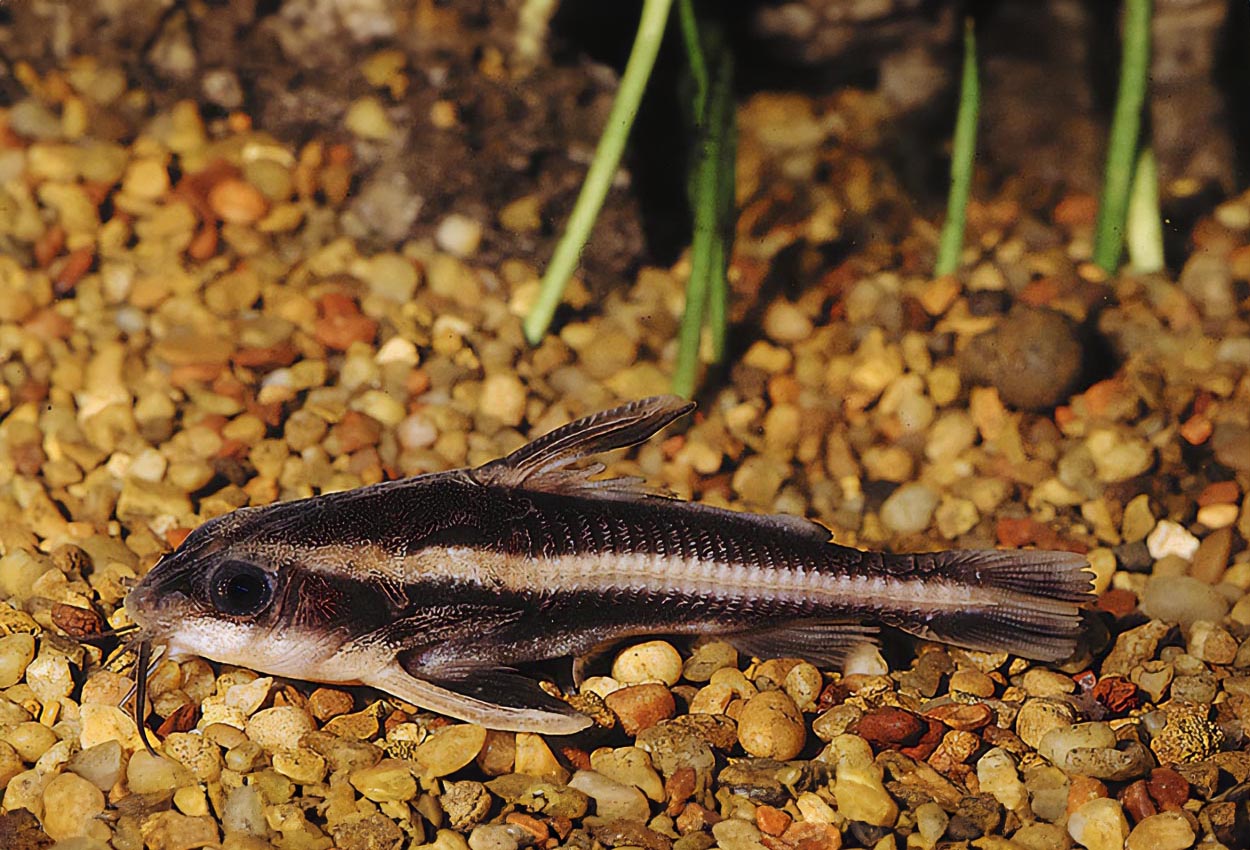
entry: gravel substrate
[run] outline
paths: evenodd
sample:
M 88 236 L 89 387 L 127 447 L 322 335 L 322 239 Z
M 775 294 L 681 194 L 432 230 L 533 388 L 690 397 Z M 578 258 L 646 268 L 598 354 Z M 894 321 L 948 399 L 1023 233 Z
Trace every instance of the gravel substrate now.
M 557 331 L 534 350 L 524 346 L 519 319 L 536 294 L 538 257 L 478 258 L 484 231 L 535 228 L 540 213 L 522 195 L 487 221 L 451 213 L 422 237 L 383 250 L 354 241 L 349 205 L 357 151 L 387 129 L 388 114 L 364 101 L 346 119 L 351 142 L 289 145 L 257 130 L 239 112 L 207 123 L 191 102 L 156 113 L 117 71 L 83 62 L 62 73 L 23 78 L 31 96 L 0 112 L 0 848 L 384 850 L 639 847 L 647 850 L 1007 847 L 1157 850 L 1248 846 L 1250 782 L 1250 501 L 1250 196 L 1226 202 L 1200 221 L 1177 277 L 1125 274 L 1109 280 L 1088 264 L 1094 202 L 1075 194 L 1041 208 L 1016 185 L 973 207 L 965 266 L 957 278 L 929 278 L 936 228 L 913 211 L 870 146 L 877 110 L 871 97 L 756 96 L 741 109 L 743 220 L 733 274 L 739 351 L 724 375 L 711 374 L 697 420 L 612 465 L 709 504 L 814 516 L 850 545 L 896 548 L 1035 546 L 1086 552 L 1097 577 L 1086 650 L 1054 669 L 1005 656 L 910 644 L 856 656 L 845 671 L 821 671 L 802 659 L 748 659 L 718 642 L 679 648 L 659 640 L 625 649 L 584 685 L 580 700 L 605 726 L 569 739 L 485 731 L 425 714 L 380 695 L 288 682 L 196 660 L 160 663 L 150 681 L 151 715 L 163 756 L 146 754 L 125 709 L 132 658 L 68 638 L 126 624 L 124 590 L 205 519 L 239 508 L 486 461 L 577 415 L 667 389 L 687 267 L 645 268 L 619 289 L 575 283 Z M 95 115 L 137 119 L 140 133 L 97 137 Z

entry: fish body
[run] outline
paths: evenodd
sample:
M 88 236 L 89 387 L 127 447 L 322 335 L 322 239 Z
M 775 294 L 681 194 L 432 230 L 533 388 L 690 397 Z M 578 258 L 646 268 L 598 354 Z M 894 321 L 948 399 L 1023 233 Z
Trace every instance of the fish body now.
M 850 648 L 875 639 L 877 624 L 962 646 L 1055 661 L 1073 653 L 1090 581 L 1083 558 L 1069 553 L 990 551 L 883 554 L 834 545 L 823 527 L 800 518 L 735 512 L 654 495 L 631 479 L 594 480 L 602 466 L 574 467 L 593 454 L 641 442 L 693 406 L 673 397 L 656 397 L 580 419 L 482 467 L 430 474 L 272 506 L 244 509 L 207 522 L 150 572 L 125 601 L 145 640 L 163 644 L 174 655 L 194 655 L 298 679 L 371 685 L 422 707 L 497 729 L 569 733 L 586 727 L 591 721 L 517 671 L 516 666 L 568 656 L 580 660 L 617 641 L 643 635 L 719 634 L 754 656 L 802 656 L 833 667 Z

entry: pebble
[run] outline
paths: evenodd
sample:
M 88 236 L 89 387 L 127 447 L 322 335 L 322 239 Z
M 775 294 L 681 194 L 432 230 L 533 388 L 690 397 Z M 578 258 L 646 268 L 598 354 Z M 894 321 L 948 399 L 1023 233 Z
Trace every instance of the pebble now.
M 835 764 L 835 778 L 833 789 L 839 813 L 847 819 L 881 827 L 893 827 L 898 818 L 899 808 L 882 783 L 882 769 L 874 762 L 871 750 L 867 742 L 855 735 L 840 735 L 831 740 L 827 750 Z
M 49 837 L 57 841 L 79 836 L 83 836 L 105 841 L 111 837 L 111 832 L 106 824 L 96 818 L 104 812 L 105 798 L 103 791 L 93 783 L 73 773 L 63 773 L 51 779 L 43 791 L 43 804 L 44 814 L 42 824 Z
M 461 259 L 466 259 L 476 254 L 481 241 L 483 229 L 481 223 L 470 217 L 456 213 L 452 213 L 439 222 L 435 232 L 435 243 L 441 249 Z
M 918 482 L 909 482 L 897 488 L 882 504 L 880 512 L 881 521 L 888 530 L 898 535 L 919 534 L 928 528 L 939 502 L 939 494 L 926 484 Z
M 911 712 L 900 708 L 890 707 L 883 707 L 866 712 L 855 725 L 855 733 L 877 747 L 891 747 L 895 748 L 914 745 L 927 730 L 928 726 L 923 719 Z
M 730 643 L 715 640 L 698 646 L 683 666 L 682 676 L 685 680 L 696 683 L 708 682 L 716 671 L 726 668 L 736 668 L 738 661 L 738 652 Z
M 597 772 L 617 782 L 637 788 L 653 801 L 660 802 L 665 799 L 664 785 L 653 765 L 650 755 L 643 750 L 636 747 L 622 747 L 618 748 L 601 748 L 592 752 L 590 756 L 591 767 Z
M 1181 525 L 1170 520 L 1160 520 L 1146 537 L 1147 548 L 1152 558 L 1158 560 L 1170 555 L 1175 555 L 1187 561 L 1192 560 L 1200 544 L 1199 539 Z
M 567 786 L 584 793 L 595 801 L 595 815 L 602 818 L 635 820 L 645 822 L 650 818 L 650 806 L 646 797 L 638 788 L 617 781 L 592 770 L 579 770 L 573 776 Z
M 651 683 L 627 686 L 613 691 L 604 699 L 607 706 L 617 717 L 627 735 L 633 736 L 663 720 L 673 717 L 676 712 L 676 704 L 668 687 L 658 683 Z
M 1155 575 L 1148 580 L 1140 602 L 1141 610 L 1154 619 L 1169 623 L 1176 623 L 1187 629 L 1199 620 L 1220 623 L 1231 607 L 1228 599 L 1212 586 L 1193 577 L 1184 575 Z
M 1052 699 L 1034 698 L 1025 701 L 1017 714 L 1015 721 L 1015 730 L 1017 735 L 1032 748 L 1037 749 L 1046 735 L 1055 730 L 1070 728 L 1077 718 L 1076 711 L 1069 703 Z
M 473 828 L 468 837 L 467 842 L 470 850 L 518 850 L 522 845 L 522 841 L 528 834 L 522 827 L 512 824 L 482 824 Z
M 29 664 L 34 660 L 36 647 L 34 635 L 18 633 L 0 637 L 0 689 L 8 688 L 21 681 Z
M 109 740 L 74 754 L 66 765 L 66 769 L 89 781 L 102 791 L 109 791 L 124 775 L 121 743 L 115 740 Z
M 1029 812 L 1029 799 L 1028 792 L 1019 775 L 1015 760 L 1006 750 L 996 747 L 989 750 L 976 761 L 976 773 L 982 792 L 991 794 L 1009 811 L 1020 813 Z
M 1102 797 L 1088 801 L 1070 815 L 1068 823 L 1068 833 L 1075 842 L 1088 850 L 1124 850 L 1129 833 L 1129 825 L 1121 804 L 1113 799 Z
M 447 817 L 452 828 L 461 831 L 473 828 L 484 821 L 489 814 L 492 802 L 490 794 L 481 782 L 469 781 L 445 782 L 439 801 L 440 805 Z
M 1126 850 L 1185 850 L 1193 845 L 1197 836 L 1188 819 L 1179 812 L 1165 812 L 1143 818 L 1132 830 L 1127 839 Z
M 1238 649 L 1238 643 L 1228 631 L 1210 622 L 1199 620 L 1192 625 L 1188 641 L 1188 650 L 1191 655 L 1211 664 L 1231 664 L 1235 659 Z
M 491 792 L 510 804 L 519 806 L 532 813 L 555 817 L 580 818 L 587 812 L 590 798 L 585 794 L 564 784 L 555 784 L 521 774 L 504 774 L 485 783 Z
M 675 685 L 681 678 L 683 667 L 681 656 L 669 642 L 656 640 L 634 645 L 619 653 L 614 660 L 611 671 L 612 677 L 625 684 L 637 684 L 659 682 L 669 686 Z
M 486 743 L 487 729 L 471 724 L 458 724 L 438 729 L 413 752 L 412 758 L 434 777 L 447 776 L 466 766 L 477 758 Z
M 409 800 L 417 795 L 417 782 L 404 760 L 387 758 L 372 767 L 362 768 L 351 773 L 348 781 L 365 797 L 376 802 L 396 801 L 401 802 Z
M 1076 325 L 1065 315 L 1046 309 L 1019 307 L 1014 309 L 992 329 L 974 338 L 959 353 L 959 362 L 965 378 L 995 387 L 1004 403 L 1020 409 L 1039 410 L 1052 407 L 1066 399 L 1080 373 L 1084 358 L 1083 347 L 1078 337 Z
M 509 372 L 492 374 L 483 381 L 478 403 L 478 407 L 481 412 L 496 419 L 503 424 L 513 428 L 520 425 L 524 418 L 527 399 L 527 390 L 516 375 Z
M 174 789 L 193 783 L 195 779 L 186 768 L 171 759 L 152 755 L 141 749 L 132 755 L 126 767 L 126 782 L 132 792 L 141 794 Z
M 258 745 L 266 752 L 271 754 L 277 751 L 295 749 L 299 744 L 302 736 L 316 728 L 314 720 L 306 710 L 292 706 L 277 706 L 256 712 L 246 721 L 245 730 L 247 737 Z
M 806 727 L 801 714 L 791 698 L 782 691 L 765 691 L 752 696 L 744 705 L 738 717 L 738 740 L 745 751 L 752 756 L 783 761 L 795 758 L 802 750 L 806 740 Z
M 514 768 L 517 773 L 560 784 L 567 783 L 570 774 L 559 762 L 541 735 L 530 733 L 517 733 L 515 737 L 515 745 Z
M 268 203 L 259 190 L 249 183 L 238 179 L 228 178 L 215 184 L 208 194 L 207 199 L 210 209 L 224 222 L 230 224 L 250 225 L 260 220 L 268 210 Z

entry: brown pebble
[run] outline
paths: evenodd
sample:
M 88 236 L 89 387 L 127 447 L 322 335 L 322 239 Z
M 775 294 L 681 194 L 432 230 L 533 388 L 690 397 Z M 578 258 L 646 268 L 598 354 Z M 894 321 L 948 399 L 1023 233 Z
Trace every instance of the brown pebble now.
M 856 724 L 855 732 L 875 747 L 896 749 L 905 746 L 911 746 L 918 743 L 924 732 L 928 731 L 925 721 L 913 713 L 900 708 L 884 707 L 867 712 Z
M 532 836 L 535 842 L 540 844 L 548 840 L 550 836 L 550 830 L 546 823 L 526 813 L 518 812 L 511 812 L 505 818 L 505 822 L 519 826 Z
M 765 834 L 776 836 L 784 834 L 793 821 L 790 815 L 781 810 L 769 805 L 759 805 L 755 813 L 757 827 Z
M 667 802 L 666 813 L 672 816 L 680 812 L 682 808 L 693 794 L 696 788 L 696 773 L 692 767 L 680 767 L 667 778 L 664 785 L 665 795 Z
M 564 746 L 559 748 L 560 754 L 571 767 L 577 770 L 592 770 L 592 765 L 589 753 L 585 750 L 577 747 L 569 746 Z
M 199 711 L 198 706 L 193 703 L 184 703 L 171 713 L 160 725 L 157 730 L 157 736 L 162 739 L 175 732 L 188 732 L 196 727 Z
M 1147 784 L 1145 780 L 1137 780 L 1124 788 L 1119 795 L 1119 799 L 1135 824 L 1145 818 L 1159 813 L 1147 790 Z
M 1109 589 L 1100 595 L 1095 604 L 1098 609 L 1106 612 L 1117 618 L 1124 617 L 1132 613 L 1137 608 L 1138 600 L 1137 596 L 1133 591 L 1126 589 Z
M 333 350 L 344 351 L 355 342 L 372 342 L 377 334 L 377 321 L 361 314 L 354 301 L 349 297 L 340 293 L 329 293 L 321 298 L 318 304 L 320 315 L 314 326 L 314 336 L 319 343 Z
M 215 215 L 224 222 L 235 224 L 251 224 L 257 221 L 266 213 L 268 205 L 263 195 L 253 186 L 245 181 L 235 178 L 227 178 L 217 183 L 209 190 L 207 198 L 208 204 Z
M 831 824 L 815 823 L 803 821 L 797 821 L 790 826 L 782 837 L 783 841 L 795 850 L 838 850 L 842 844 L 842 836 L 838 829 Z
M 719 814 L 694 802 L 688 802 L 676 817 L 675 825 L 679 833 L 683 835 L 702 831 L 724 819 Z
M 673 717 L 676 711 L 675 702 L 667 686 L 656 683 L 649 683 L 618 689 L 605 698 L 606 705 L 615 713 L 627 735 L 633 736 L 663 720 Z
M 382 427 L 380 423 L 365 414 L 350 409 L 337 424 L 331 429 L 331 433 L 338 441 L 339 454 L 352 454 L 364 448 L 376 445 L 381 437 Z
M 1172 811 L 1179 810 L 1183 804 L 1190 799 L 1190 784 L 1180 773 L 1173 769 L 1164 767 L 1153 769 L 1147 783 L 1147 790 L 1160 809 L 1164 811 Z
M 1122 677 L 1113 675 L 1104 677 L 1097 682 L 1092 691 L 1092 696 L 1110 712 L 1115 715 L 1123 715 L 1142 705 L 1145 701 L 1145 696 L 1138 686 Z
M 59 296 L 68 295 L 91 267 L 95 260 L 94 248 L 84 246 L 69 253 L 53 273 L 53 291 Z
M 354 700 L 351 694 L 340 690 L 328 688 L 317 688 L 310 694 L 308 702 L 310 711 L 318 721 L 324 722 L 334 717 L 349 713 L 354 707 Z
M 93 610 L 56 602 L 51 609 L 51 617 L 53 624 L 70 636 L 76 639 L 80 639 L 101 634 L 104 629 L 104 621 L 101 615 Z
M 931 719 L 926 719 L 927 727 L 915 745 L 899 748 L 899 752 L 911 758 L 922 761 L 928 759 L 937 749 L 948 729 L 946 725 L 939 720 Z

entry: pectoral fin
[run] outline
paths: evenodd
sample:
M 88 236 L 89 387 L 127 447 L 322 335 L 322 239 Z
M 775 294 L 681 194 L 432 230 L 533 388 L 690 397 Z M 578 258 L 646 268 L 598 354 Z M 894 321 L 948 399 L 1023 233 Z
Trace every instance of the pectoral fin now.
M 400 658 L 365 682 L 420 707 L 495 730 L 537 732 L 551 734 L 571 734 L 592 725 L 592 720 L 541 689 L 535 681 L 508 669 L 485 667 L 448 670 L 433 678 L 417 677 L 403 668 L 402 653 Z

